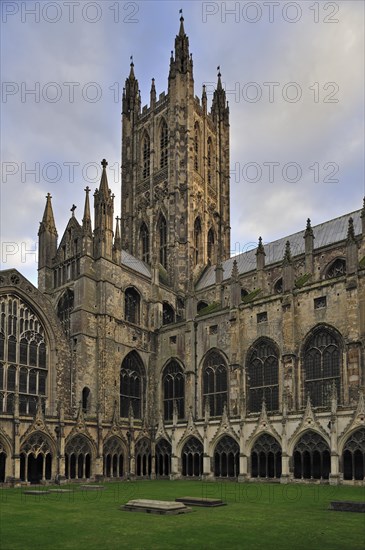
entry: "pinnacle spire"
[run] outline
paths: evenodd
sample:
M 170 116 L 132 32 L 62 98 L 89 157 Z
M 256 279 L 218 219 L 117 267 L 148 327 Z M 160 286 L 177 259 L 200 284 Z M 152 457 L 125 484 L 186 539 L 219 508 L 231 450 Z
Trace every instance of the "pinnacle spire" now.
M 92 234 L 91 221 L 90 209 L 89 196 L 90 188 L 87 186 L 85 189 L 86 197 L 85 195 L 85 200 L 84 213 L 82 222 L 83 226 L 83 234 L 89 236 L 93 235 Z
M 238 266 L 237 263 L 236 259 L 234 259 L 232 269 L 231 275 L 231 279 L 237 281 L 239 276 Z
M 288 241 L 286 241 L 284 257 L 284 264 L 290 264 L 292 260 L 290 242 Z
M 256 253 L 256 255 L 260 253 L 265 255 L 264 247 L 262 241 L 262 237 L 260 236 L 258 241 L 258 245 Z
M 106 171 L 106 167 L 108 163 L 104 158 L 101 162 L 102 167 L 103 167 L 101 179 L 99 189 L 99 193 L 105 197 L 109 197 L 110 191 L 108 184 L 107 174 Z
M 217 90 L 219 91 L 223 90 L 221 79 L 221 75 L 220 66 L 218 66 L 217 69 L 218 73 L 217 75 L 218 79 L 217 84 Z
M 114 240 L 114 245 L 115 249 L 120 249 L 121 247 L 120 225 L 120 219 L 117 215 L 116 220 L 116 228 Z
M 348 221 L 348 227 L 347 238 L 347 242 L 355 242 L 355 235 L 354 228 L 353 219 L 351 216 Z
M 135 80 L 134 67 L 133 56 L 131 56 L 130 59 L 131 60 L 130 67 L 129 79 L 131 80 Z
M 311 221 L 309 217 L 307 220 L 306 228 L 304 236 L 304 238 L 308 236 L 313 236 L 313 230 L 311 225 Z
M 51 199 L 53 199 L 49 192 L 46 197 L 47 200 L 41 224 L 40 223 L 39 233 L 46 231 L 56 236 L 57 236 L 57 231 L 55 223 L 52 205 Z
M 183 11 L 181 8 L 179 12 L 181 14 L 180 19 L 180 23 L 179 36 L 183 37 L 186 36 L 185 33 L 184 26 L 184 22 Z

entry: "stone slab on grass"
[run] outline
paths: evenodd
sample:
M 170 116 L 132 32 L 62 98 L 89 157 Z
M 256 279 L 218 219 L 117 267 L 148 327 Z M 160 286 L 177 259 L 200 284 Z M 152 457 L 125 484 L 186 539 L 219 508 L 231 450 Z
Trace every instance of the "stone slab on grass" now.
M 189 512 L 192 510 L 186 506 L 182 503 L 173 501 L 147 500 L 149 499 L 135 499 L 131 500 L 121 507 L 122 510 L 127 511 L 132 511 L 156 514 L 165 515 L 175 515 Z
M 186 496 L 188 497 L 180 497 L 175 499 L 176 502 L 180 502 L 185 504 L 186 505 L 206 507 L 213 507 L 224 506 L 227 504 L 220 499 L 216 499 L 204 497 L 192 497 Z
M 80 488 L 84 490 L 89 490 L 94 491 L 103 490 L 106 488 L 102 485 L 95 485 L 89 484 L 91 485 L 86 484 L 84 485 L 80 485 Z
M 349 512 L 365 513 L 365 501 L 331 501 L 329 509 L 334 511 Z

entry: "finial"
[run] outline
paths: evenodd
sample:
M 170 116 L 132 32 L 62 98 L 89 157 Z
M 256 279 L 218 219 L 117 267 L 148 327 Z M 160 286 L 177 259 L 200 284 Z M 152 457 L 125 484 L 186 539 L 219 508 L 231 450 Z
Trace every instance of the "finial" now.
M 313 230 L 311 225 L 311 221 L 308 217 L 307 221 L 306 228 L 304 236 L 304 238 L 308 236 L 313 236 Z
M 256 254 L 261 253 L 265 254 L 264 249 L 264 247 L 262 241 L 262 237 L 260 236 L 258 241 L 258 245 Z
M 354 242 L 355 240 L 354 226 L 352 217 L 350 217 L 348 223 L 347 241 L 350 242 Z
M 130 65 L 132 68 L 134 65 L 133 59 L 133 55 L 130 56 L 130 62 L 131 60 Z
M 217 66 L 218 75 L 217 73 L 218 78 L 220 78 L 221 77 L 220 66 Z
M 288 264 L 291 263 L 292 258 L 291 253 L 290 243 L 288 239 L 286 242 L 285 248 L 284 259 L 284 264 Z
M 86 193 L 87 194 L 89 194 L 90 190 L 91 189 L 87 186 L 84 190 Z
M 50 193 L 48 192 L 46 196 L 46 199 L 52 199 L 52 197 Z
M 73 204 L 70 210 L 72 213 L 72 217 L 74 217 L 74 211 L 76 210 L 77 206 Z
M 108 164 L 109 163 L 105 160 L 107 159 L 103 159 L 101 162 L 101 164 L 103 168 L 104 170 Z
M 183 9 L 180 9 L 179 11 L 180 17 L 180 21 L 183 20 L 184 20 L 183 15 Z

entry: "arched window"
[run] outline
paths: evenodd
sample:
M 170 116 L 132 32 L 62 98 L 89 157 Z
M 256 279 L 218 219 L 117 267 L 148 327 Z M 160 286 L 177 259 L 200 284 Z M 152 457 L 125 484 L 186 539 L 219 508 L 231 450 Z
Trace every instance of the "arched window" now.
M 281 460 L 282 456 L 281 447 L 277 440 L 269 434 L 262 434 L 256 441 L 251 452 L 251 477 L 268 478 L 280 478 L 281 474 Z
M 88 387 L 84 387 L 82 391 L 82 409 L 84 413 L 85 413 L 89 412 L 90 408 L 90 404 L 91 398 L 90 390 Z
M 133 288 L 127 288 L 125 292 L 125 320 L 132 323 L 137 324 L 140 322 L 140 296 L 137 290 Z
M 208 261 L 211 265 L 215 263 L 214 258 L 214 242 L 215 242 L 213 229 L 212 228 L 208 230 L 207 245 L 207 249 Z
M 136 476 L 151 476 L 152 466 L 151 447 L 150 442 L 146 437 L 137 441 L 135 448 L 136 472 Z
M 144 179 L 150 176 L 150 139 L 147 133 L 144 135 L 143 142 L 143 179 Z
M 171 444 L 165 439 L 161 439 L 156 443 L 155 456 L 155 469 L 157 477 L 169 476 L 171 472 L 171 459 L 172 451 Z
M 140 230 L 140 241 L 141 255 L 142 259 L 144 262 L 149 263 L 149 232 L 146 224 L 142 223 Z
M 293 455 L 294 463 L 294 477 L 297 479 L 328 479 L 330 472 L 330 451 L 328 446 L 324 439 L 317 433 L 313 431 L 309 431 L 303 435 L 295 446 Z
M 242 290 L 241 288 L 241 301 L 243 301 L 246 296 L 248 296 L 249 293 L 248 290 L 247 290 L 243 288 Z
M 336 259 L 335 261 L 331 263 L 331 264 L 327 270 L 325 276 L 326 279 L 336 278 L 341 276 L 346 275 L 346 261 L 343 259 Z
M 131 351 L 125 358 L 122 363 L 120 374 L 120 417 L 127 418 L 129 414 L 132 409 L 134 418 L 140 419 L 142 417 L 144 392 L 144 369 L 142 361 L 136 351 Z
M 277 280 L 274 286 L 274 293 L 277 294 L 283 293 L 283 279 L 281 278 Z
M 161 265 L 167 270 L 167 228 L 166 219 L 161 215 L 159 219 L 158 227 L 159 241 L 159 260 Z
M 207 147 L 207 175 L 208 185 L 214 187 L 214 157 L 212 141 L 211 137 L 208 138 Z
M 228 405 L 228 394 L 227 389 L 228 385 L 227 376 L 227 368 L 225 362 L 220 354 L 215 351 L 211 351 L 207 356 L 204 362 L 203 373 L 203 405 L 205 408 L 205 404 L 208 400 L 210 412 L 211 416 L 221 416 L 223 411 L 224 404 Z
M 167 166 L 168 164 L 168 128 L 166 123 L 165 120 L 163 120 L 160 127 L 160 167 L 161 169 Z
M 265 400 L 266 407 L 269 412 L 279 410 L 279 387 L 278 383 L 279 355 L 276 346 L 271 342 L 265 339 L 261 339 L 248 351 L 247 368 L 248 407 L 250 412 L 260 412 L 263 400 Z
M 67 336 L 70 336 L 70 318 L 72 311 L 74 307 L 74 295 L 73 290 L 67 289 L 60 299 L 58 303 L 57 310 L 57 315 L 60 321 L 64 331 Z
M 2 348 L 1 352 L 3 377 L 2 378 L 3 392 L 1 412 L 13 413 L 14 407 L 14 395 L 17 391 L 19 395 L 19 412 L 23 415 L 34 415 L 38 396 L 46 396 L 46 391 L 48 370 L 47 359 L 47 350 L 44 338 L 44 328 L 37 316 L 21 299 L 13 295 L 1 295 L 0 300 L 0 312 L 2 312 L 1 325 L 2 331 L 1 336 Z
M 36 432 L 29 437 L 23 444 L 21 448 L 21 461 L 20 476 L 22 481 L 28 481 L 35 484 L 47 480 L 51 479 L 52 473 L 52 451 L 47 438 L 40 432 Z
M 200 168 L 200 131 L 198 122 L 196 122 L 194 126 L 194 170 L 198 172 L 199 172 Z
M 184 406 L 185 384 L 183 371 L 180 365 L 172 359 L 163 370 L 163 390 L 164 412 L 164 420 L 172 420 L 173 415 L 174 401 L 176 405 L 178 418 L 184 418 Z
M 343 452 L 343 472 L 345 480 L 365 480 L 365 428 L 360 428 L 351 434 L 347 440 Z
M 198 477 L 202 475 L 203 471 L 203 445 L 198 439 L 194 437 L 190 437 L 186 442 L 183 447 L 182 452 L 182 475 L 190 477 Z
M 174 323 L 175 319 L 175 314 L 174 310 L 172 306 L 166 302 L 163 302 L 163 325 Z
M 65 477 L 68 479 L 87 479 L 91 477 L 92 454 L 90 444 L 87 438 L 80 434 L 74 436 L 71 440 L 66 443 L 65 452 Z
M 200 219 L 199 217 L 195 219 L 194 226 L 194 251 L 195 259 L 194 257 L 195 265 L 199 263 L 202 257 L 202 232 Z
M 307 341 L 304 350 L 304 359 L 303 363 L 304 377 L 304 388 L 305 396 L 310 396 L 311 402 L 314 407 L 326 407 L 330 406 L 331 398 L 334 384 L 337 390 L 337 396 L 340 401 L 340 382 L 341 360 L 341 352 L 339 340 L 336 334 L 332 331 L 324 327 L 319 327 Z
M 202 300 L 198 302 L 197 307 L 197 313 L 201 312 L 204 309 L 208 307 L 208 303 L 204 301 L 203 302 Z
M 230 436 L 225 436 L 219 440 L 214 452 L 214 473 L 215 477 L 236 478 L 239 474 L 239 457 L 240 451 L 238 443 Z
M 104 476 L 110 478 L 119 478 L 123 477 L 125 469 L 125 452 L 123 444 L 121 440 L 116 436 L 111 437 L 105 442 L 103 452 L 103 468 Z

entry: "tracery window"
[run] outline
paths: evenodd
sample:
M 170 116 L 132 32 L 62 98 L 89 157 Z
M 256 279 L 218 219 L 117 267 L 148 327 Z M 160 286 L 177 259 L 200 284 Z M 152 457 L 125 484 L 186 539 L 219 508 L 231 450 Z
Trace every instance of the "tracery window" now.
M 144 179 L 150 176 L 150 139 L 148 135 L 149 134 L 145 134 L 143 140 L 143 179 Z
M 279 478 L 281 475 L 281 463 L 282 455 L 281 446 L 275 438 L 269 434 L 262 434 L 256 441 L 251 452 L 251 477 L 268 478 Z
M 151 447 L 150 442 L 146 437 L 137 441 L 135 448 L 136 464 L 136 476 L 151 476 L 152 466 Z
M 109 477 L 123 477 L 125 469 L 124 463 L 125 461 L 125 453 L 123 444 L 121 440 L 117 437 L 112 436 L 108 439 L 104 445 L 103 454 L 103 468 L 104 476 Z
M 141 254 L 142 260 L 147 263 L 149 263 L 149 232 L 146 224 L 142 223 L 140 230 L 140 236 Z
M 75 436 L 66 444 L 65 451 L 65 477 L 68 479 L 83 479 L 91 477 L 91 464 L 92 454 L 90 444 L 86 437 L 80 434 Z
M 219 440 L 214 452 L 214 475 L 217 477 L 221 477 L 236 478 L 239 473 L 239 457 L 240 451 L 238 443 L 230 436 L 225 436 Z
M 328 479 L 330 472 L 330 450 L 325 440 L 317 433 L 313 431 L 309 431 L 303 435 L 295 446 L 293 455 L 294 465 L 294 477 L 297 479 Z
M 38 483 L 42 481 L 51 479 L 52 471 L 52 451 L 49 442 L 42 433 L 36 432 L 29 437 L 23 444 L 21 448 L 20 459 L 20 477 L 22 481 L 28 481 L 32 483 Z
M 0 310 L 1 314 L 0 327 L 0 352 L 1 382 L 0 387 L 3 391 L 3 397 L 0 403 L 0 412 L 13 413 L 14 407 L 14 392 L 19 391 L 19 412 L 23 415 L 34 415 L 36 409 L 38 396 L 46 396 L 48 371 L 47 356 L 44 328 L 36 314 L 19 298 L 13 295 L 2 295 L 0 299 Z
M 182 367 L 174 360 L 171 360 L 163 371 L 163 390 L 164 412 L 164 420 L 173 420 L 173 415 L 174 401 L 176 404 L 178 418 L 184 418 L 184 407 L 185 385 L 185 381 Z
M 212 174 L 213 170 L 213 151 L 212 140 L 209 136 L 207 146 L 207 175 L 208 183 L 211 187 L 213 184 L 213 178 Z
M 210 264 L 214 264 L 214 242 L 215 242 L 213 229 L 212 228 L 208 231 L 207 244 L 207 251 L 208 261 Z
M 202 253 L 202 232 L 200 219 L 199 217 L 195 219 L 194 226 L 194 240 L 195 266 L 196 264 L 197 266 L 200 261 Z
M 225 362 L 220 354 L 216 350 L 209 353 L 204 362 L 203 373 L 203 404 L 209 403 L 209 408 L 211 416 L 222 416 L 224 404 L 227 404 L 228 400 L 228 394 L 227 389 L 228 385 L 227 374 L 227 368 Z
M 196 121 L 194 128 L 194 170 L 198 172 L 199 172 L 200 168 L 200 132 L 199 125 Z
M 160 264 L 167 270 L 167 228 L 166 219 L 161 214 L 158 225 L 159 241 L 159 256 Z
M 171 462 L 172 448 L 170 443 L 165 439 L 161 439 L 156 443 L 155 456 L 156 466 L 155 470 L 158 477 L 169 476 L 171 472 Z
M 347 440 L 343 452 L 343 472 L 345 480 L 365 480 L 365 428 L 360 428 L 351 434 Z
M 142 361 L 137 352 L 132 351 L 123 360 L 120 373 L 120 416 L 127 419 L 132 409 L 134 418 L 140 419 L 142 417 L 145 379 L 144 376 L 144 369 Z
M 330 266 L 327 271 L 325 276 L 327 280 L 328 279 L 339 277 L 346 275 L 346 261 L 343 259 L 336 259 Z
M 163 302 L 163 325 L 174 323 L 175 319 L 175 314 L 174 310 L 172 306 L 166 302 Z
M 337 396 L 340 401 L 340 384 L 341 352 L 340 345 L 337 337 L 334 332 L 327 329 L 328 328 L 321 327 L 309 338 L 304 349 L 304 386 L 305 396 L 309 396 L 314 407 L 329 407 L 334 385 L 337 390 Z
M 132 323 L 137 324 L 140 322 L 140 296 L 137 290 L 133 288 L 127 288 L 125 292 L 125 320 Z
M 279 410 L 279 384 L 278 386 L 279 355 L 276 346 L 268 340 L 261 339 L 248 351 L 247 368 L 248 407 L 250 412 L 257 412 L 261 411 L 263 399 L 269 412 Z
M 167 166 L 168 162 L 168 128 L 166 123 L 164 119 L 161 124 L 160 131 L 160 167 L 161 169 Z
M 194 437 L 190 437 L 186 442 L 183 447 L 182 452 L 182 475 L 190 477 L 198 477 L 202 475 L 203 471 L 203 445 L 198 439 Z
M 65 333 L 69 338 L 70 335 L 70 322 L 71 314 L 73 310 L 74 306 L 74 293 L 71 289 L 67 289 L 60 299 L 58 303 L 57 310 L 57 315 L 61 323 L 63 329 Z

